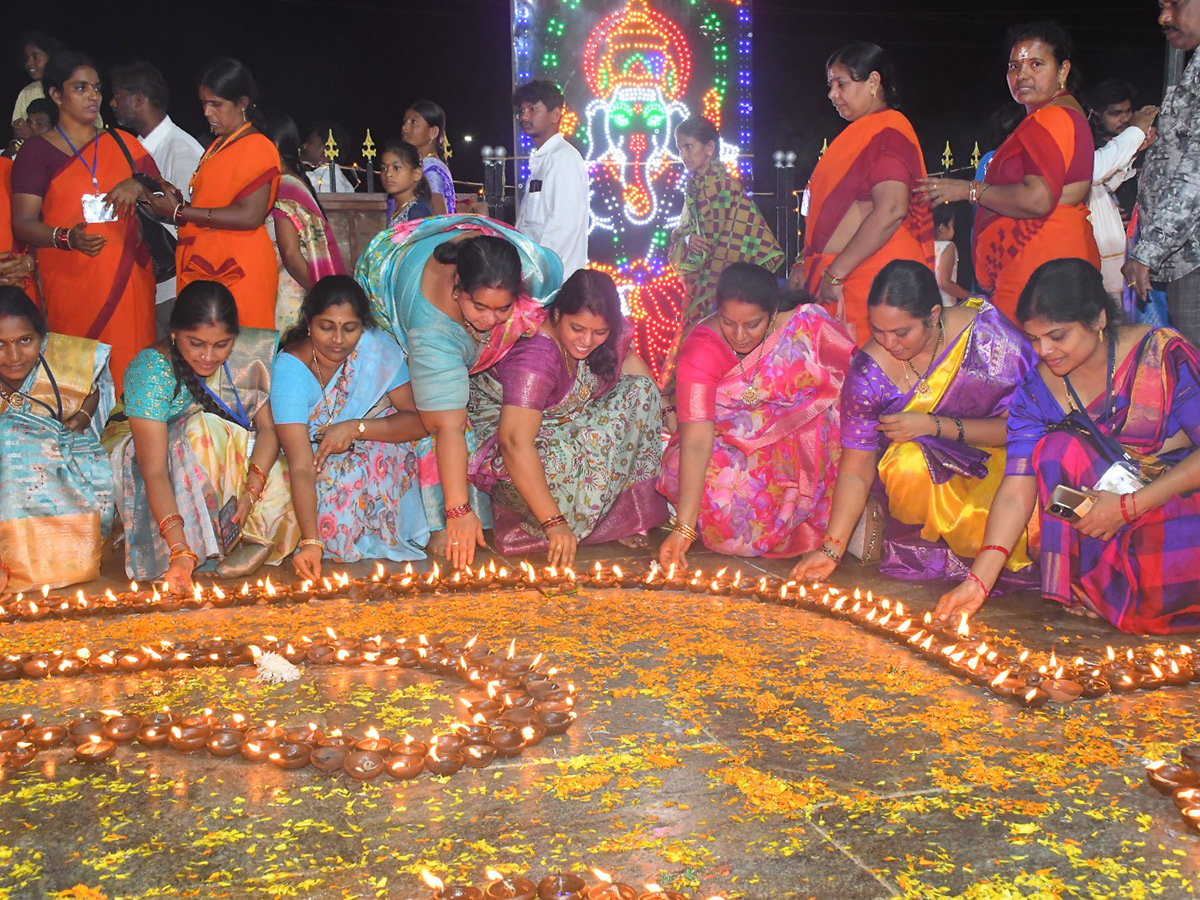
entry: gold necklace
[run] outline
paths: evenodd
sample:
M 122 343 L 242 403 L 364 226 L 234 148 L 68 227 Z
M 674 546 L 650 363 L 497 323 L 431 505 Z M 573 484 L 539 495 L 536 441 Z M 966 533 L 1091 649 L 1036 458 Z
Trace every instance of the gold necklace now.
M 326 392 L 326 383 L 323 377 L 320 365 L 315 348 L 315 345 L 311 345 L 313 363 L 316 376 L 321 389 L 321 399 L 318 404 L 318 408 L 323 403 L 325 404 L 327 413 L 327 419 L 321 431 L 327 429 L 334 421 L 335 413 L 328 399 Z
M 742 379 L 747 383 L 740 396 L 743 402 L 750 406 L 756 406 L 762 399 L 762 395 L 752 382 L 757 375 L 762 364 L 764 353 L 760 355 L 751 373 L 747 374 L 743 361 L 744 357 L 739 355 L 734 351 Z M 760 350 L 773 330 L 774 326 L 774 317 L 773 317 L 760 344 L 744 356 L 748 356 L 756 350 Z
M 918 379 L 915 388 L 917 394 L 925 396 L 931 393 L 931 388 L 927 379 L 932 371 L 941 345 L 944 337 L 944 325 L 939 315 L 939 333 L 932 352 L 929 366 L 924 373 L 919 373 L 909 360 L 905 361 L 907 366 Z

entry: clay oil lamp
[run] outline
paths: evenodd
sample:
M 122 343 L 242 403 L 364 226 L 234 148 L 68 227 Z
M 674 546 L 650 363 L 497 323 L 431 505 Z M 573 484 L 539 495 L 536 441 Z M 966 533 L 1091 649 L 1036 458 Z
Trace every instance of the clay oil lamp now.
M 656 562 L 652 562 L 649 570 L 645 578 L 640 582 L 639 587 L 645 591 L 660 591 L 665 587 L 665 582 L 661 570 Z
M 46 619 L 51 614 L 52 609 L 47 597 L 48 589 L 43 586 L 43 602 L 39 603 L 32 599 L 25 599 L 17 602 L 15 606 L 19 618 L 27 622 L 34 622 Z
M 68 732 L 68 738 L 77 746 L 89 741 L 92 736 L 103 737 L 103 726 L 100 718 L 93 716 L 82 717 L 71 722 L 67 728 Z
M 1189 664 L 1183 659 L 1170 658 L 1163 661 L 1163 675 L 1165 684 L 1173 686 L 1180 686 L 1191 682 L 1195 673 Z
M 1063 704 L 1073 702 L 1081 697 L 1084 691 L 1083 686 L 1075 680 L 1064 678 L 1064 668 L 1060 666 L 1055 672 L 1054 677 L 1043 682 L 1041 686 L 1053 702 Z
M 243 758 L 251 762 L 259 763 L 267 761 L 278 745 L 275 740 L 259 739 L 252 739 L 247 732 L 247 736 L 241 748 L 241 754 Z
M 16 679 L 23 675 L 23 670 L 21 658 L 9 655 L 0 659 L 0 681 Z
M 345 746 L 319 746 L 312 750 L 310 761 L 313 766 L 319 770 L 326 773 L 343 770 L 345 760 L 351 750 Z
M 235 713 L 226 721 L 222 721 L 218 726 L 219 729 L 226 730 L 232 730 L 244 735 L 248 729 L 249 726 L 245 716 L 239 713 Z
M 15 746 L 4 753 L 0 758 L 1 768 L 11 771 L 17 771 L 31 764 L 37 756 L 38 748 L 30 742 L 18 742 Z
M 462 701 L 473 721 L 477 717 L 481 717 L 486 721 L 492 721 L 501 717 L 506 711 L 504 703 L 493 698 L 489 698 L 472 702 L 464 700 Z
M 308 744 L 285 742 L 277 745 L 275 750 L 269 754 L 268 759 L 276 767 L 285 770 L 296 770 L 309 765 L 312 749 Z
M 48 725 L 32 728 L 27 732 L 28 740 L 38 749 L 52 749 L 60 745 L 67 739 L 67 729 L 59 725 Z
M 1200 774 L 1185 766 L 1163 760 L 1157 760 L 1147 765 L 1146 770 L 1147 781 L 1156 790 L 1165 795 L 1172 795 L 1175 791 L 1185 788 L 1192 788 L 1200 786 Z
M 539 743 L 545 738 L 547 731 L 544 727 L 536 723 L 523 727 L 520 732 L 523 738 L 526 747 L 533 746 Z
M 1180 751 L 1180 758 L 1182 763 L 1190 768 L 1200 774 L 1200 744 L 1187 744 L 1182 747 Z
M 460 770 L 465 762 L 461 749 L 449 749 L 441 746 L 435 741 L 424 758 L 424 767 L 431 775 L 442 777 L 452 775 Z
M 1015 696 L 1018 690 L 1027 689 L 1024 680 L 1015 676 L 1010 669 L 1004 669 L 989 683 L 990 689 L 1000 697 L 1009 698 Z
M 169 725 L 152 726 L 143 724 L 137 734 L 137 742 L 150 749 L 158 749 L 167 746 L 170 739 Z
M 117 656 L 117 664 L 119 671 L 127 673 L 133 673 L 145 670 L 149 664 L 149 658 L 147 654 L 139 649 L 127 649 L 119 652 Z
M 468 745 L 474 744 L 481 745 L 488 744 L 491 735 L 492 729 L 485 721 L 482 716 L 476 716 L 475 723 L 471 725 L 458 724 L 453 727 L 456 735 L 463 739 L 464 743 Z
M 0 730 L 0 752 L 5 752 L 15 747 L 17 743 L 26 741 L 26 734 L 25 729 L 8 729 Z
M 334 648 L 325 644 L 318 644 L 314 643 L 306 650 L 306 658 L 308 662 L 317 665 L 330 665 L 334 663 L 336 659 L 336 652 Z
M 538 884 L 538 894 L 539 900 L 584 900 L 587 889 L 586 883 L 579 876 L 569 873 L 560 873 L 553 875 L 549 875 L 543 878 Z
M 665 889 L 654 883 L 648 883 L 644 885 L 645 891 L 638 896 L 637 900 L 688 900 L 687 896 L 682 893 Z
M 1100 674 L 1101 669 L 1096 669 L 1090 673 L 1078 676 L 1077 680 L 1082 690 L 1082 696 L 1086 699 L 1093 699 L 1104 695 L 1109 692 L 1110 688 L 1109 682 Z
M 456 886 L 446 887 L 443 882 L 426 869 L 422 869 L 422 878 L 433 891 L 433 900 L 484 900 L 484 893 L 477 888 Z
M 1181 810 L 1190 806 L 1195 806 L 1200 805 L 1200 788 L 1194 787 L 1180 788 L 1172 793 L 1173 800 L 1177 808 Z
M 537 889 L 533 882 L 518 876 L 506 877 L 496 870 L 490 868 L 485 871 L 489 882 L 484 891 L 484 900 L 537 900 Z
M 118 667 L 116 659 L 112 654 L 106 652 L 90 658 L 88 662 L 88 668 L 90 672 L 101 673 L 107 674 L 116 671 Z
M 417 777 L 424 770 L 424 756 L 415 754 L 400 754 L 390 756 L 386 759 L 384 765 L 389 775 L 395 780 L 410 780 Z
M 385 737 L 381 737 L 378 731 L 372 726 L 367 729 L 364 738 L 354 744 L 356 750 L 374 752 L 380 754 L 387 754 L 392 746 L 392 741 Z
M 1034 686 L 1018 692 L 1018 696 L 1022 705 L 1028 708 L 1038 708 L 1046 704 L 1050 699 L 1050 694 L 1040 687 Z
M 344 771 L 353 779 L 361 782 L 370 781 L 382 774 L 385 769 L 384 758 L 382 754 L 376 751 L 356 749 L 346 755 L 343 765 Z
M 1184 823 L 1187 828 L 1194 832 L 1200 833 L 1200 805 L 1187 807 L 1181 810 L 1181 815 Z
M 47 677 L 50 673 L 54 662 L 53 658 L 43 654 L 38 654 L 22 662 L 22 673 L 25 677 L 33 679 L 39 679 Z
M 626 884 L 614 882 L 609 874 L 597 868 L 592 868 L 592 872 L 600 883 L 588 889 L 587 900 L 635 900 L 637 895 L 635 889 Z
M 286 734 L 283 728 L 278 726 L 273 720 L 269 720 L 264 726 L 258 726 L 248 729 L 245 734 L 247 741 L 270 741 L 279 742 L 285 740 Z
M 1116 693 L 1131 693 L 1136 691 L 1142 686 L 1142 679 L 1140 675 L 1134 671 L 1128 671 L 1112 679 L 1109 682 L 1111 690 Z
M 518 756 L 526 743 L 518 728 L 510 727 L 498 727 L 493 729 L 488 742 L 496 751 L 498 756 L 502 758 L 512 758 Z
M 141 717 L 136 715 L 123 715 L 115 711 L 103 721 L 102 730 L 105 738 L 119 744 L 128 744 L 134 741 L 142 725 Z
M 310 722 L 305 726 L 288 731 L 286 737 L 287 742 L 305 744 L 311 746 L 315 746 L 320 743 L 324 736 L 315 723 Z
M 470 744 L 463 750 L 463 758 L 465 765 L 475 768 L 482 768 L 494 761 L 498 754 L 495 748 L 487 744 Z
M 180 724 L 173 726 L 169 729 L 168 743 L 171 749 L 183 753 L 192 753 L 205 749 L 207 739 L 212 729 Z
M 218 758 L 227 758 L 238 755 L 241 751 L 244 740 L 244 734 L 240 731 L 222 728 L 218 728 L 210 732 L 205 741 L 205 746 L 210 754 Z
M 76 747 L 74 757 L 78 761 L 86 763 L 97 763 L 105 761 L 113 755 L 116 746 L 112 741 L 106 740 L 98 734 L 91 734 L 87 740 Z
M 32 714 L 24 713 L 19 716 L 11 717 L 0 720 L 0 730 L 17 729 L 28 731 L 38 726 L 35 718 Z
M 202 712 L 189 716 L 185 717 L 180 721 L 179 725 L 189 728 L 194 728 L 203 731 L 206 735 L 214 729 L 220 727 L 220 720 L 213 715 L 213 709 L 205 708 Z

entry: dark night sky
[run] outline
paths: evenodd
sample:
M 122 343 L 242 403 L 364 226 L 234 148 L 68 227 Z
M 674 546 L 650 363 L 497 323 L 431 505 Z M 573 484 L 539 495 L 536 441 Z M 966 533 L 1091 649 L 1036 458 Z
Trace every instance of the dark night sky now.
M 17 64 L 17 34 L 26 27 L 48 28 L 73 48 L 93 55 L 101 68 L 139 56 L 162 68 L 173 90 L 172 117 L 206 141 L 194 87 L 206 60 L 225 54 L 239 57 L 253 69 L 263 93 L 262 104 L 284 109 L 301 123 L 320 117 L 339 117 L 358 138 L 369 125 L 377 141 L 398 130 L 400 117 L 410 99 L 429 96 L 447 109 L 456 177 L 479 179 L 479 146 L 501 143 L 511 148 L 509 7 L 506 0 L 239 0 L 94 2 L 24 0 L 8 13 L 5 46 L 9 61 L 0 74 L 0 96 L 7 105 L 27 80 Z M 947 137 L 954 142 L 957 165 L 965 163 L 973 140 L 983 138 L 983 121 L 994 108 L 1009 100 L 1004 78 L 1004 28 L 1015 23 L 1054 15 L 1069 28 L 1077 44 L 1076 62 L 1087 83 L 1118 75 L 1131 79 L 1145 102 L 1157 101 L 1161 91 L 1164 52 L 1153 0 L 1066 0 L 1041 6 L 1027 1 L 977 4 L 932 0 L 756 0 L 755 9 L 755 145 L 761 189 L 770 189 L 770 152 L 781 147 L 799 151 L 801 175 L 812 164 L 823 139 L 835 136 L 841 123 L 825 98 L 823 61 L 834 48 L 852 40 L 872 40 L 888 48 L 895 57 L 907 111 L 923 141 L 930 170 L 936 168 Z M 475 136 L 473 146 L 460 141 L 465 132 Z

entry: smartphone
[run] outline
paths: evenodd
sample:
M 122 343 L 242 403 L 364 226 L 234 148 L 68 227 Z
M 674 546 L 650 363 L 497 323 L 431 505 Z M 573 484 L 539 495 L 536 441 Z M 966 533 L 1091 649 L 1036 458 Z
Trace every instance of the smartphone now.
M 233 520 L 236 513 L 237 497 L 231 497 L 223 507 L 219 510 L 218 519 L 219 536 L 222 547 L 222 555 L 228 555 L 238 543 L 242 536 L 242 524 Z
M 1093 498 L 1083 492 L 1064 485 L 1058 485 L 1053 490 L 1046 511 L 1052 515 L 1072 522 L 1077 521 L 1089 512 L 1095 502 Z

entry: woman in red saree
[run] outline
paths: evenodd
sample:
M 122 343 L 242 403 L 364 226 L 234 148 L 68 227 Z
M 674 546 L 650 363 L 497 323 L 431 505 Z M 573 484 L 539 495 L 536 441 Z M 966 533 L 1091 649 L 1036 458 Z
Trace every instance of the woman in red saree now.
M 684 340 L 678 357 L 676 398 L 680 426 L 665 450 L 659 489 L 677 508 L 668 536 L 659 549 L 660 565 L 687 567 L 686 552 L 695 540 L 720 553 L 741 556 L 790 557 L 813 549 L 820 544 L 829 515 L 840 452 L 839 396 L 854 345 L 847 334 L 821 307 L 809 303 L 781 312 L 775 279 L 767 270 L 749 263 L 732 263 L 721 273 L 716 292 L 716 312 L 699 323 Z
M 0 158 L 0 284 L 18 287 L 28 296 L 37 302 L 39 295 L 36 290 L 36 262 L 32 252 L 18 252 L 15 245 L 11 222 L 11 185 L 12 159 L 6 156 Z
M 281 160 L 273 142 L 254 127 L 257 111 L 253 104 L 257 91 L 251 72 L 239 61 L 225 58 L 214 63 L 202 78 L 199 93 L 206 120 L 217 137 L 204 154 L 191 182 L 190 204 L 173 188 L 152 203 L 155 212 L 180 226 L 177 250 L 177 290 L 196 280 L 216 281 L 226 286 L 236 298 L 241 326 L 274 329 L 278 271 L 274 247 L 264 223 L 280 189 Z
M 807 291 L 828 306 L 835 305 L 838 319 L 844 321 L 860 347 L 870 336 L 866 298 L 875 275 L 891 260 L 908 259 L 934 266 L 934 233 L 929 204 L 910 199 L 911 191 L 926 174 L 919 142 L 908 119 L 895 109 L 898 95 L 892 64 L 885 52 L 873 43 L 850 44 L 833 54 L 826 64 L 830 101 L 850 124 L 830 145 L 818 163 L 808 184 L 803 277 Z
M 111 370 L 119 392 L 126 367 L 139 350 L 155 338 L 154 280 L 148 255 L 133 211 L 144 190 L 131 176 L 131 168 L 112 133 L 96 130 L 101 94 L 97 70 L 85 57 L 70 52 L 58 54 L 46 65 L 45 82 L 50 98 L 59 108 L 59 126 L 45 135 L 31 137 L 23 146 L 13 166 L 12 220 L 15 237 L 37 249 L 49 329 L 54 332 L 99 341 L 112 347 Z M 136 140 L 123 141 L 139 172 L 156 178 L 157 166 Z
M 976 277 L 994 305 L 1015 323 L 1017 300 L 1033 272 L 1048 260 L 1077 257 L 1101 266 L 1088 211 L 1094 155 L 1094 140 L 1084 112 L 1067 87 L 1071 66 L 1072 43 L 1067 33 L 1051 22 L 1017 28 L 1011 33 L 1008 82 L 1013 99 L 1026 107 L 1026 117 L 994 154 L 983 181 L 929 178 L 917 189 L 934 204 L 966 200 L 976 207 L 973 254 Z

